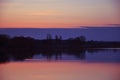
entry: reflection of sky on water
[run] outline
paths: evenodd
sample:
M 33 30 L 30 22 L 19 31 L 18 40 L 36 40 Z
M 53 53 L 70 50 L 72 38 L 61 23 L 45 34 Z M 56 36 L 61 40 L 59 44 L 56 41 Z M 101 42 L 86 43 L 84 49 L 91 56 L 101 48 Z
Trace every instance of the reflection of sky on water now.
M 104 51 L 100 51 L 93 53 L 90 54 L 89 52 L 86 52 L 86 61 L 89 62 L 120 62 L 120 50 L 116 51 L 110 50 L 106 50 Z
M 72 60 L 76 60 L 88 62 L 114 62 L 114 63 L 118 62 L 119 64 L 120 60 L 120 50 L 112 50 L 108 49 L 110 50 L 102 50 L 94 52 L 85 51 L 84 55 L 84 59 L 81 59 L 73 55 L 69 55 L 65 53 L 62 53 L 60 57 L 59 55 L 57 59 L 60 60 L 69 60 L 67 61 Z M 33 59 L 34 60 L 41 60 L 39 61 L 44 60 L 48 59 L 46 57 L 41 55 L 42 54 L 38 54 L 34 55 L 32 59 L 27 59 L 25 60 L 32 60 Z M 53 55 L 50 60 L 56 60 L 56 56 L 54 55 Z
M 77 60 L 77 58 L 76 57 L 72 55 L 63 54 L 60 56 L 58 56 L 58 59 L 61 60 Z M 39 60 L 38 59 L 42 60 L 46 60 L 46 57 L 45 57 L 40 54 L 36 55 L 35 56 L 34 54 L 33 59 Z M 56 60 L 56 56 L 54 54 L 51 59 L 52 60 Z M 79 59 L 78 58 L 78 60 L 79 60 Z
M 116 64 L 110 63 L 87 63 L 73 62 L 69 61 L 63 62 L 53 62 L 55 61 L 48 62 L 45 61 L 41 62 L 13 62 L 5 64 L 0 64 L 0 73 L 3 75 L 0 75 L 0 79 L 3 80 L 119 80 L 119 76 L 120 70 L 119 68 L 120 66 L 117 62 Z
M 0 64 L 0 80 L 119 80 L 120 68 L 119 70 L 120 64 L 120 50 L 88 50 L 83 53 L 85 57 L 84 57 L 85 59 L 76 58 L 76 56 L 72 54 L 70 55 L 69 55 L 66 53 L 62 54 L 60 60 L 55 60 L 56 56 L 54 55 L 52 56 L 52 60 L 48 61 L 44 55 L 44 58 L 42 54 L 38 54 L 34 55 L 32 59 L 25 59 L 25 61 L 11 62 L 6 63 L 2 64 Z

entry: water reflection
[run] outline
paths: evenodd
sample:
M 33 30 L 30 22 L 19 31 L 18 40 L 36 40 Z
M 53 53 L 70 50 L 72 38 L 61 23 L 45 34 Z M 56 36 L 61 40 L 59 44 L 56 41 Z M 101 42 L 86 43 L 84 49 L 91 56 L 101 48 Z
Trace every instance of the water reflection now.
M 109 63 L 107 62 L 119 63 L 120 61 L 120 50 L 110 49 L 105 50 L 104 48 L 104 50 L 93 52 L 91 54 L 88 52 L 86 52 L 86 61 L 89 62 L 106 62 Z
M 1 75 L 0 76 L 0 80 L 118 80 L 120 79 L 119 75 L 120 71 L 119 66 L 120 68 L 120 64 L 116 64 L 108 63 L 104 64 L 104 63 L 101 64 L 97 63 L 93 63 L 89 64 L 77 62 L 78 61 L 73 62 L 69 61 L 63 62 L 62 61 L 58 62 L 53 61 L 49 62 L 46 61 L 42 62 L 12 62 L 5 64 L 0 64 L 0 71 Z
M 47 61 L 54 60 L 83 60 L 89 62 L 120 62 L 120 49 L 87 49 L 71 50 L 60 50 L 54 49 L 56 50 L 47 49 L 49 50 L 33 51 L 29 51 L 20 49 L 16 51 L 15 50 L 7 51 L 0 50 L 0 61 L 1 63 L 5 62 L 14 61 L 19 61 L 32 60 L 30 61 L 35 60 L 49 60 Z

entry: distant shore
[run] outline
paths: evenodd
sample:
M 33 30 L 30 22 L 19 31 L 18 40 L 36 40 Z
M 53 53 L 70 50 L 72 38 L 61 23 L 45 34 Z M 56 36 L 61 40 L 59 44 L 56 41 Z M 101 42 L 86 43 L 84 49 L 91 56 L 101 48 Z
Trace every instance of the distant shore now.
M 0 35 L 0 62 L 4 62 L 9 61 L 12 57 L 15 60 L 23 60 L 27 58 L 29 59 L 30 58 L 34 55 L 37 54 L 41 54 L 42 56 L 46 56 L 46 57 L 49 61 L 53 55 L 57 58 L 55 59 L 61 58 L 62 53 L 65 53 L 69 55 L 73 55 L 81 59 L 84 59 L 85 55 L 85 51 L 92 52 L 101 50 L 112 49 L 117 50 L 115 49 L 120 49 L 120 42 L 116 42 L 115 40 L 115 42 L 105 41 L 86 41 L 86 37 L 85 36 L 81 36 L 73 38 L 70 38 L 66 40 L 62 40 L 62 36 L 57 36 L 56 34 L 55 39 L 52 39 L 51 35 L 49 34 L 48 34 L 46 39 L 42 40 L 35 39 L 30 37 L 24 37 L 22 36 L 18 37 L 16 36 L 12 38 L 8 36 L 10 35 Z

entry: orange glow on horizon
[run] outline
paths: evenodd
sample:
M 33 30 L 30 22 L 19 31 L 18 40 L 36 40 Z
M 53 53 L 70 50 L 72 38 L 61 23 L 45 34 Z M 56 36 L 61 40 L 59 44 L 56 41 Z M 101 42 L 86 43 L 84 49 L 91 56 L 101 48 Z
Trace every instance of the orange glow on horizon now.
M 78 1 L 78 0 L 71 1 L 65 0 L 66 1 L 56 0 L 29 0 L 31 1 L 25 0 L 27 1 L 21 0 L 11 0 L 7 1 L 8 0 L 0 2 L 0 11 L 1 9 L 0 18 L 1 16 L 0 23 L 0 28 L 76 28 L 82 26 L 103 26 L 107 24 L 120 24 L 120 19 L 118 13 L 119 13 L 118 9 L 118 5 L 117 6 L 114 4 L 118 4 L 116 1 L 111 0 L 98 0 L 97 2 L 94 0 L 82 0 Z

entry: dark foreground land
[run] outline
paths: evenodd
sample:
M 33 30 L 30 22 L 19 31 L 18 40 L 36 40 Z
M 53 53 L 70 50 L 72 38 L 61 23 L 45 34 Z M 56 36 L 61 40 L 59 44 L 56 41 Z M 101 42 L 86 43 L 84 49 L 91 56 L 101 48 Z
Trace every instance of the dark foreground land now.
M 86 38 L 83 36 L 78 37 L 74 38 L 70 38 L 65 40 L 62 40 L 62 36 L 57 36 L 56 34 L 55 39 L 52 39 L 51 35 L 49 34 L 48 34 L 46 39 L 42 40 L 35 39 L 30 37 L 24 37 L 22 36 L 10 38 L 8 35 L 0 35 L 0 62 L 5 62 L 10 60 L 10 58 L 13 58 L 15 60 L 23 60 L 27 58 L 31 58 L 33 55 L 37 53 L 38 54 L 43 54 L 41 55 L 48 57 L 46 58 L 50 59 L 52 55 L 55 55 L 57 60 L 57 57 L 61 55 L 61 53 L 65 52 L 66 53 L 70 55 L 73 55 L 77 57 L 82 59 L 83 57 L 84 59 L 84 54 L 86 50 L 91 51 L 96 51 L 98 47 L 99 48 L 120 48 L 120 42 L 115 42 L 99 41 L 86 41 Z

